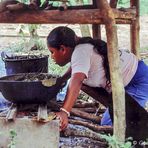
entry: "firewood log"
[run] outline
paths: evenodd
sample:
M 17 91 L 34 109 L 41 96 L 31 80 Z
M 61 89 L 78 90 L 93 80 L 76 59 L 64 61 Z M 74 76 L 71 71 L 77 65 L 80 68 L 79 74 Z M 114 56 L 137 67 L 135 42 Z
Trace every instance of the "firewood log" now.
M 15 0 L 8 0 L 0 2 L 0 12 L 8 11 L 7 5 L 18 4 L 19 2 Z
M 111 126 L 100 126 L 96 124 L 91 123 L 78 120 L 75 120 L 69 119 L 69 122 L 70 124 L 79 125 L 86 127 L 96 132 L 101 133 L 108 133 L 112 134 L 113 132 L 113 127 Z
M 24 10 L 28 9 L 28 5 L 27 5 L 23 3 L 19 3 L 15 4 L 10 4 L 5 7 L 10 11 L 13 11 Z
M 95 116 L 97 115 L 87 113 L 76 109 L 74 107 L 71 111 L 71 114 L 82 118 L 90 120 L 98 124 L 100 123 L 101 119 L 101 117 L 99 116 Z
M 70 127 L 67 128 L 63 131 L 61 132 L 61 136 L 66 137 L 72 136 L 77 137 L 86 137 L 91 139 L 101 141 L 99 142 L 104 142 L 105 144 L 105 140 L 101 138 L 101 135 L 89 129 L 83 130 L 78 129 Z

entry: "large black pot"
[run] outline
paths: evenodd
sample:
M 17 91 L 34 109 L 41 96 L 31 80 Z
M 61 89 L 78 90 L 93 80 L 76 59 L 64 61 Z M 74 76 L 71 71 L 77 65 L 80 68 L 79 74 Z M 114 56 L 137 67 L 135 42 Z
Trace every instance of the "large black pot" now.
M 21 81 L 21 76 L 22 78 L 25 74 L 20 73 L 22 74 L 8 75 L 10 76 L 1 77 L 0 80 L 0 90 L 5 98 L 9 101 L 15 103 L 29 103 L 27 104 L 34 103 L 45 103 L 55 98 L 57 94 L 60 90 L 62 86 L 57 83 L 56 84 L 49 87 L 44 86 L 41 81 L 33 81 L 29 82 Z M 29 73 L 31 74 L 27 74 L 31 76 L 36 74 L 32 73 Z M 59 79 L 58 75 L 57 77 L 56 75 L 57 80 Z
M 1 57 L 5 64 L 6 74 L 8 75 L 20 73 L 29 73 L 38 72 L 47 73 L 48 71 L 48 56 L 46 55 L 38 55 L 40 56 L 32 55 L 22 55 L 8 56 L 6 53 L 2 52 Z

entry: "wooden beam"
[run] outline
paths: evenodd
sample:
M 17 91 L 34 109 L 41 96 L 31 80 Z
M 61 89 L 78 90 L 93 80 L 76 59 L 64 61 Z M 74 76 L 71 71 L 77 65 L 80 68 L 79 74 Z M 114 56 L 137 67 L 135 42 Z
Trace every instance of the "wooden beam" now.
M 109 103 L 109 97 L 107 93 L 107 91 L 106 93 L 103 89 L 99 88 L 96 88 L 90 87 L 86 85 L 82 85 L 82 86 L 81 90 L 85 92 L 87 94 L 93 98 L 98 101 L 105 106 L 108 107 Z
M 107 39 L 108 49 L 108 56 L 110 71 L 111 82 L 113 99 L 114 119 L 114 124 L 113 122 L 114 130 L 114 134 L 117 139 L 118 140 L 122 142 L 126 141 L 125 140 L 125 130 L 126 126 L 125 117 L 125 99 L 123 82 L 121 76 L 121 72 L 119 66 L 119 55 L 118 48 L 117 31 L 117 27 L 115 21 L 115 17 L 114 13 L 108 3 L 107 0 L 100 0 L 102 16 L 105 13 L 104 18 L 106 30 Z
M 140 47 L 140 44 L 139 37 L 140 39 L 139 35 L 140 37 L 139 32 L 140 28 L 139 17 L 139 0 L 131 0 L 130 3 L 131 7 L 136 7 L 136 19 L 133 20 L 130 27 L 131 46 L 131 50 L 140 60 L 140 55 L 139 51 L 138 51 Z
M 16 12 L 10 12 L 8 11 L 0 13 L 0 23 L 21 23 L 38 24 L 60 24 L 64 23 L 75 24 L 77 23 L 82 24 L 99 24 L 104 23 L 102 19 L 104 16 L 104 14 L 101 14 L 99 9 L 85 10 L 67 10 L 65 11 L 53 10 L 44 11 L 46 10 L 40 11 L 32 11 Z M 133 19 L 135 18 L 135 14 L 130 12 L 125 12 L 114 9 L 113 12 L 116 19 Z

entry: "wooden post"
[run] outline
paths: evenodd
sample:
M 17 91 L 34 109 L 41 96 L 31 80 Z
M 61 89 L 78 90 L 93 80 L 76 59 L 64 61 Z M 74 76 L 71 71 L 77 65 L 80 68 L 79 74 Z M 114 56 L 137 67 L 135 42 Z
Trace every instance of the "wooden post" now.
M 139 35 L 140 26 L 139 21 L 139 0 L 130 0 L 130 3 L 131 7 L 136 7 L 136 19 L 132 21 L 132 24 L 130 26 L 130 31 L 131 45 L 131 51 L 139 58 L 140 58 L 140 54 L 138 50 L 139 50 L 140 46 Z
M 117 6 L 118 0 L 110 0 L 110 4 L 111 8 L 116 8 Z
M 101 25 L 96 24 L 92 24 L 92 35 L 94 39 L 101 39 Z
M 114 14 L 112 10 L 107 1 L 108 0 L 100 0 L 101 8 L 100 6 L 101 10 L 105 23 L 106 31 L 107 35 L 108 51 L 108 58 L 109 62 L 111 79 L 112 89 L 113 100 L 114 114 L 114 134 L 116 138 L 122 142 L 126 141 L 125 140 L 125 128 L 126 124 L 125 119 L 125 96 L 123 82 L 121 76 L 119 65 L 119 53 L 117 47 L 117 30 L 115 22 Z
M 94 39 L 101 39 L 101 25 L 97 24 L 92 24 L 92 35 Z M 97 1 L 93 2 L 93 5 L 96 5 L 96 8 L 99 8 L 99 1 L 95 0 Z

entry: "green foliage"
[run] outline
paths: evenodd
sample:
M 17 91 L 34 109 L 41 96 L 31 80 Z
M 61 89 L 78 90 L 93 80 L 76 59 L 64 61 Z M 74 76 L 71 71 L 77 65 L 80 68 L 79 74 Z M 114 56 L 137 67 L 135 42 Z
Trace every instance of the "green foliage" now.
M 130 1 L 128 0 L 119 0 L 118 3 L 117 7 L 122 8 L 120 7 L 127 8 L 130 6 Z
M 10 144 L 8 144 L 8 148 L 15 148 L 16 146 L 16 138 L 17 134 L 15 130 L 13 129 L 11 129 L 9 133 L 10 139 Z
M 140 0 L 140 15 L 148 14 L 148 0 Z
M 140 48 L 140 51 L 147 51 L 148 50 L 148 46 L 146 47 L 144 47 Z
M 46 47 L 47 48 L 45 44 L 41 39 L 33 40 L 33 43 L 31 39 L 29 42 L 29 40 L 25 38 L 21 38 L 23 39 L 21 40 L 16 43 L 10 45 L 4 50 L 8 51 L 20 53 L 22 52 L 26 53 L 28 53 L 26 52 L 31 53 L 30 49 L 35 45 L 38 50 L 41 51 L 45 51 Z M 36 51 L 35 51 L 36 53 L 38 52 Z
M 89 96 L 85 93 L 81 91 L 78 97 L 78 99 L 85 101 L 88 101 L 90 97 L 91 96 Z
M 126 4 L 130 2 L 129 0 L 119 0 L 118 3 L 118 4 L 122 4 L 120 5 L 125 4 Z
M 118 140 L 116 138 L 113 134 L 113 136 L 109 135 L 102 135 L 101 133 L 100 137 L 101 135 L 101 138 L 105 139 L 108 143 L 109 147 L 107 148 L 131 148 L 132 146 L 132 144 L 130 140 L 132 140 L 132 138 L 128 138 L 125 143 L 121 142 Z
M 12 44 L 13 45 L 9 45 L 9 47 L 7 47 L 6 51 L 8 51 L 12 52 L 10 51 L 15 52 L 22 52 L 24 49 L 24 41 L 20 41 L 20 42 Z
M 21 40 L 19 42 L 9 45 L 8 49 L 7 49 L 8 51 L 17 52 L 30 52 L 31 49 L 34 50 L 32 49 L 37 50 L 45 50 L 47 48 L 45 44 L 42 39 L 40 39 L 37 33 L 37 29 L 38 29 L 40 25 L 32 24 L 24 25 L 26 24 L 22 24 L 16 29 L 18 30 L 18 34 L 21 36 Z M 30 35 L 30 38 L 27 38 L 24 36 L 29 35 Z
M 140 15 L 148 14 L 148 8 L 147 10 L 148 6 L 148 0 L 140 0 Z M 118 6 L 119 8 L 122 7 L 126 8 L 130 6 L 130 0 L 118 0 Z
M 68 69 L 69 65 L 68 64 L 65 66 L 61 67 L 56 64 L 50 57 L 49 59 L 49 63 L 48 70 L 49 68 L 49 73 L 58 75 L 62 76 L 60 75 L 64 74 L 64 72 Z
M 148 137 L 145 142 L 144 140 L 141 144 L 143 146 L 146 148 L 148 145 Z

